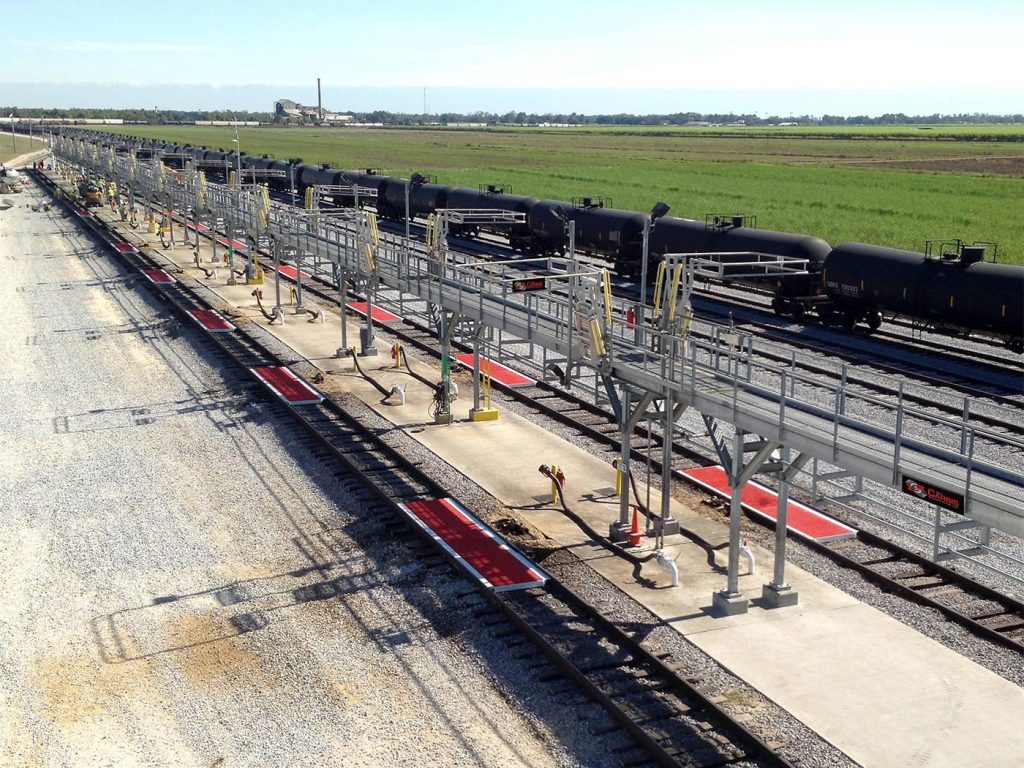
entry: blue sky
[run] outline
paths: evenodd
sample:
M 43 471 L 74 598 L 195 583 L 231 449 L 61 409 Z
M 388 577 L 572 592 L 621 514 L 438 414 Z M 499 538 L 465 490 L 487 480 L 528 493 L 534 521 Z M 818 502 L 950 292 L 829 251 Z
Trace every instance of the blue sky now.
M 181 1 L 148 13 L 141 5 L 52 0 L 44 4 L 7 3 L 0 21 L 0 105 L 270 109 L 276 97 L 315 104 L 317 76 L 323 79 L 325 105 L 332 109 L 422 111 L 425 90 L 428 111 L 703 112 L 731 111 L 767 114 L 845 114 L 990 112 L 1005 113 L 1024 111 L 1024 82 L 1019 45 L 1024 32 L 1024 4 L 1018 1 L 856 0 L 836 4 L 801 0 L 706 2 L 655 0 L 634 4 L 616 0 L 528 0 L 505 2 L 453 0 L 367 2 Z

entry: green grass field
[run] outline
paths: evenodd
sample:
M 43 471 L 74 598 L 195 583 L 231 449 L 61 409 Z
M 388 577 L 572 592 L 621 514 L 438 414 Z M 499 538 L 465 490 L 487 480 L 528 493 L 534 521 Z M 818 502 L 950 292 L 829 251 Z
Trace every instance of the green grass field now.
M 16 135 L 13 142 L 11 136 L 12 135 L 0 133 L 0 161 L 5 163 L 17 157 L 30 152 L 47 148 L 45 144 L 37 140 L 31 140 L 26 136 Z
M 256 128 L 239 129 L 242 151 L 284 158 L 298 156 L 309 162 L 331 161 L 341 168 L 381 168 L 393 175 L 432 174 L 442 183 L 465 186 L 498 183 L 517 193 L 566 200 L 581 196 L 610 196 L 615 207 L 646 212 L 659 199 L 672 205 L 672 215 L 700 219 L 708 212 L 754 214 L 759 227 L 817 235 L 833 243 L 860 241 L 921 251 L 927 238 L 999 242 L 998 261 L 1024 263 L 1024 126 L 994 126 L 893 126 L 745 129 L 652 127 L 559 129 L 520 128 L 487 130 Z M 131 126 L 124 133 L 198 145 L 231 148 L 234 128 Z

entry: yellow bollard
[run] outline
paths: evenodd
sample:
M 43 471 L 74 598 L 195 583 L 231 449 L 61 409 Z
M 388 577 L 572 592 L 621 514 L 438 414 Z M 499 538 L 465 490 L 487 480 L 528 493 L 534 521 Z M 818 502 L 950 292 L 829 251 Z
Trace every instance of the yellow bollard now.
M 612 465 L 615 470 L 615 496 L 622 496 L 622 490 L 624 477 L 624 473 L 620 467 L 619 458 L 612 461 Z
M 290 286 L 290 304 L 295 306 L 297 294 L 295 286 Z

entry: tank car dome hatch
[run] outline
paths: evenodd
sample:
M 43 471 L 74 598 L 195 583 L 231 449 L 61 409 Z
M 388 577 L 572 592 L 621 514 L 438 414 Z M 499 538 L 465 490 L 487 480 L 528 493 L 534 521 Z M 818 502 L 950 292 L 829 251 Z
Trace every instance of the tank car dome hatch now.
M 961 252 L 960 260 L 962 264 L 967 265 L 983 262 L 985 258 L 986 250 L 985 246 L 974 245 L 970 246 L 964 246 Z

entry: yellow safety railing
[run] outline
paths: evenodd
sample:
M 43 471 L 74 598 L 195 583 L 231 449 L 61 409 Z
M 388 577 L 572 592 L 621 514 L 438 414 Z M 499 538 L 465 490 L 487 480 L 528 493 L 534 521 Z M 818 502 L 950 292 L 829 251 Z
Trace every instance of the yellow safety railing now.
M 380 245 L 380 239 L 377 217 L 374 213 L 371 212 L 366 215 L 372 241 L 375 247 Z
M 197 179 L 197 202 L 199 208 L 206 208 L 207 192 L 207 181 L 204 171 L 199 171 Z
M 491 376 L 491 364 L 489 360 L 485 364 L 481 366 L 480 370 L 481 390 L 481 394 L 483 398 L 483 406 L 486 410 L 491 408 L 491 393 L 492 389 Z
M 437 246 L 438 242 L 438 234 L 437 219 L 434 214 L 430 214 L 427 219 L 426 234 L 426 243 L 429 249 Z
M 654 289 L 654 294 L 653 311 L 655 319 L 659 318 L 661 310 L 666 262 L 661 260 L 658 265 Z
M 675 318 L 680 285 L 683 275 L 686 270 L 686 265 L 682 263 L 678 263 L 674 271 L 671 289 L 669 296 L 667 312 L 667 323 L 671 323 Z
M 374 254 L 373 247 L 368 243 L 364 245 L 365 250 L 368 269 L 372 272 L 374 269 Z
M 304 200 L 305 210 L 310 211 L 314 210 L 314 191 L 313 187 L 307 187 L 305 191 Z
M 597 357 L 605 357 L 606 351 L 601 326 L 597 318 L 592 318 L 590 326 L 594 352 Z

